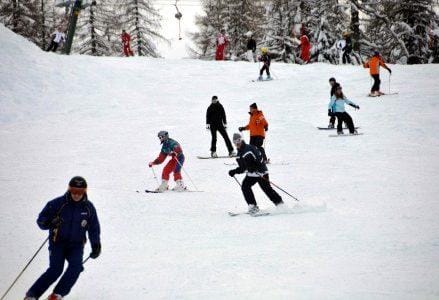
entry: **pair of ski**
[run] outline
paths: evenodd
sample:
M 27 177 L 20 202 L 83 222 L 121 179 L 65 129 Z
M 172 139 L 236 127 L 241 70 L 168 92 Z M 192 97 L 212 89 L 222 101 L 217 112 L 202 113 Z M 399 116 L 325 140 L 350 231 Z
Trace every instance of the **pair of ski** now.
M 177 191 L 171 190 L 161 191 L 145 189 L 144 192 L 147 193 L 164 193 L 173 192 L 178 193 L 195 192 L 201 192 L 203 191 L 195 190 L 190 190 L 186 189 L 181 191 Z M 140 191 L 138 190 L 135 192 L 140 193 Z
M 258 211 L 260 212 L 250 214 L 249 212 L 228 212 L 229 216 L 234 217 L 238 216 L 247 215 L 254 217 L 258 217 L 267 216 L 271 214 L 268 212 Z
M 218 156 L 214 157 L 210 156 L 197 156 L 198 159 L 214 159 L 229 158 L 235 158 L 238 156 Z
M 384 96 L 389 95 L 397 95 L 400 93 L 398 92 L 394 92 L 390 93 L 381 93 L 378 95 L 372 94 L 370 93 L 369 92 L 368 97 L 372 97 L 372 98 Z

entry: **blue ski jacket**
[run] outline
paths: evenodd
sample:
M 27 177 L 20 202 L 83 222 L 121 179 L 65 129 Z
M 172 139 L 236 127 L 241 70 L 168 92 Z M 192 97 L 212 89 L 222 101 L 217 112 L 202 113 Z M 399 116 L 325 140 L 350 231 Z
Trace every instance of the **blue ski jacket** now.
M 342 99 L 337 99 L 335 95 L 333 96 L 332 96 L 329 104 L 328 107 L 329 110 L 334 113 L 341 112 L 345 112 L 345 104 L 351 105 L 352 106 L 357 107 L 357 105 L 353 102 L 346 98 Z
M 66 192 L 64 195 L 49 201 L 38 216 L 37 223 L 42 230 L 49 230 L 49 238 L 50 242 L 55 244 L 60 243 L 82 244 L 85 245 L 86 241 L 86 232 L 88 232 L 88 237 L 92 246 L 100 244 L 100 226 L 97 214 L 94 206 L 88 199 L 87 194 L 84 195 L 83 199 L 77 202 L 72 199 L 70 193 Z M 54 219 L 59 217 L 59 222 L 55 222 L 58 224 L 53 224 Z

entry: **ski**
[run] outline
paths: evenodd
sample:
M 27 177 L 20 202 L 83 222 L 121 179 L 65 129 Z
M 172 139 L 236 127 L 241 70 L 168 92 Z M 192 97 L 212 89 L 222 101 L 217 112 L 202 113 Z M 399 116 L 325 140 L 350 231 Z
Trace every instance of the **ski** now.
M 181 191 L 168 190 L 161 192 L 162 191 L 150 190 L 147 189 L 143 191 L 146 193 L 162 193 L 173 192 L 177 193 L 194 192 L 204 192 L 202 191 L 194 190 L 190 190 L 186 189 Z M 140 191 L 138 190 L 135 192 L 140 193 Z
M 363 133 L 359 133 L 355 134 L 337 134 L 327 135 L 330 137 L 347 137 L 352 136 L 363 135 Z
M 198 159 L 213 159 L 228 158 L 235 158 L 238 156 L 219 156 L 215 157 L 207 156 L 197 156 Z
M 287 162 L 270 162 L 268 163 L 265 164 L 269 166 L 272 165 L 288 165 L 291 163 Z M 230 162 L 224 162 L 225 165 L 234 166 L 238 165 L 238 164 L 234 162 L 228 163 Z
M 271 214 L 268 212 L 259 212 L 254 214 L 250 214 L 247 212 L 228 212 L 229 216 L 233 217 L 243 215 L 248 215 L 254 217 L 256 217 L 267 216 Z
M 338 128 L 336 127 L 332 128 L 324 127 L 316 127 L 320 130 L 335 130 Z M 344 131 L 345 130 L 349 129 L 347 127 L 343 127 Z M 359 127 L 355 127 L 355 129 L 361 128 Z
M 264 79 L 260 80 L 260 79 L 251 80 L 251 82 L 260 82 L 271 81 L 274 79 L 270 78 L 272 79 Z

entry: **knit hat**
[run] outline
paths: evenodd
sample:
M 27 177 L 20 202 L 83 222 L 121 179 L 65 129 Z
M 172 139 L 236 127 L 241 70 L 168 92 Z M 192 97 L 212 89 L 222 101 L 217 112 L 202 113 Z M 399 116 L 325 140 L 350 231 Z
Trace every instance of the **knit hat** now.
M 336 82 L 336 79 L 333 77 L 332 77 L 328 80 L 331 81 Z
M 87 183 L 85 179 L 83 177 L 79 176 L 75 176 L 70 180 L 69 185 L 70 187 L 79 188 L 87 188 Z
M 234 133 L 233 136 L 233 143 L 236 144 L 242 141 L 242 137 L 240 133 Z
M 251 108 L 257 109 L 257 105 L 258 104 L 254 103 L 250 105 L 250 109 Z
M 218 101 L 218 97 L 216 96 L 212 96 L 212 103 L 217 103 Z

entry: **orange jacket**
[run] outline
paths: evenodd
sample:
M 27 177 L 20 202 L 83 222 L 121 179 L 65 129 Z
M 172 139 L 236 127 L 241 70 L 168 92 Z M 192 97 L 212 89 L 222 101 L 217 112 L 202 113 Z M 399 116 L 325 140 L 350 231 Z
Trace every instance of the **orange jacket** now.
M 371 58 L 363 64 L 364 68 L 370 68 L 370 75 L 375 75 L 379 74 L 379 66 L 381 66 L 387 69 L 388 69 L 387 65 L 384 62 L 380 56 L 374 56 Z
M 268 130 L 268 123 L 265 118 L 263 114 L 263 112 L 258 110 L 252 114 L 250 114 L 250 119 L 248 125 L 244 126 L 246 130 L 250 130 L 250 136 L 260 136 L 265 137 L 265 132 L 267 128 Z

